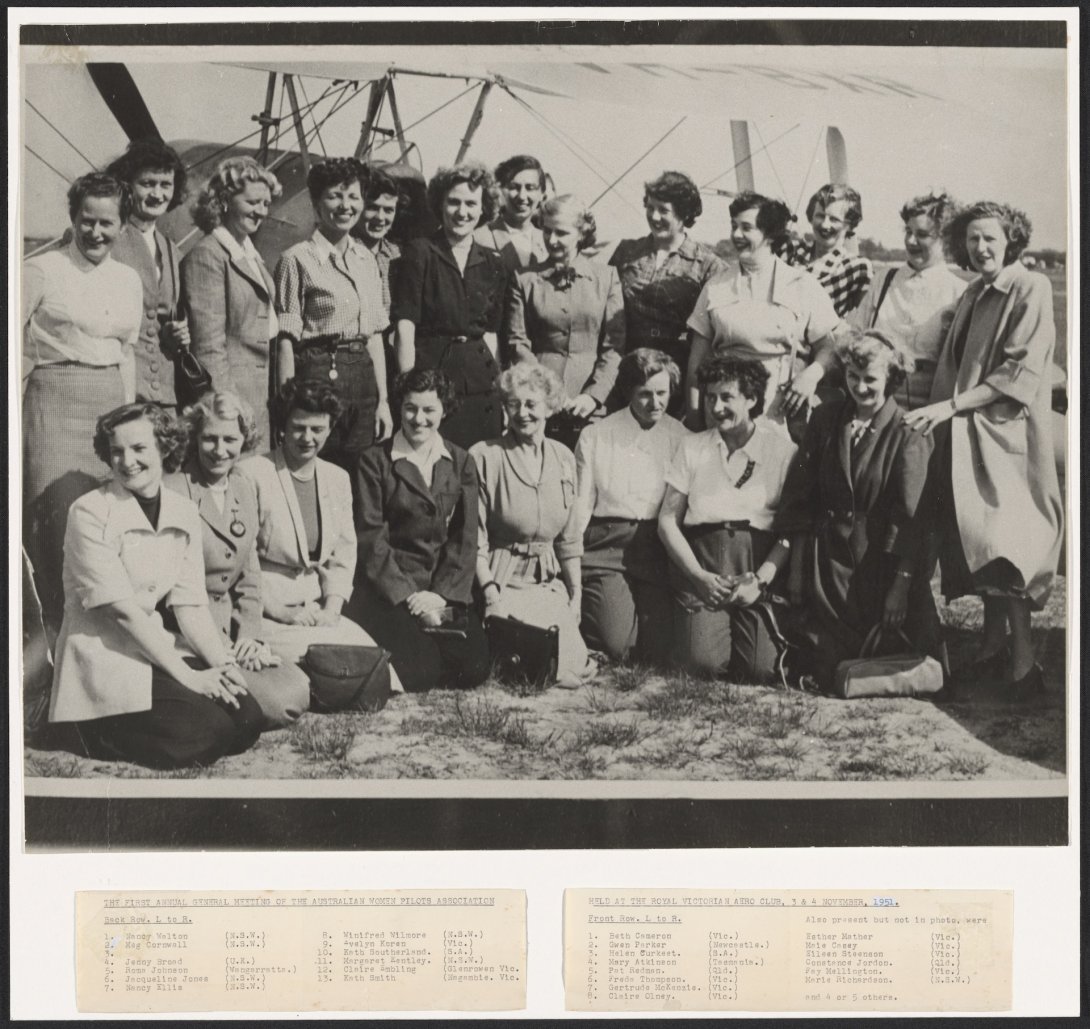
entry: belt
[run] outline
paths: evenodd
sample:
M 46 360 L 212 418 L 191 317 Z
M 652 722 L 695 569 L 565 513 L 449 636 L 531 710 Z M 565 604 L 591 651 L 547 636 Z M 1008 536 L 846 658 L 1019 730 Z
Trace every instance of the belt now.
M 637 526 L 643 524 L 655 524 L 658 519 L 636 519 L 616 517 L 598 516 L 592 516 L 589 524 L 618 525 Z
M 527 542 L 518 542 L 496 545 L 495 549 L 503 549 L 522 556 L 539 556 L 553 552 L 553 543 L 549 541 L 531 541 Z
M 338 351 L 360 352 L 366 349 L 367 337 L 361 336 L 349 337 L 333 334 L 317 336 L 301 340 L 294 344 L 294 349 L 299 352 L 316 350 L 331 354 Z
M 477 342 L 483 340 L 483 333 L 474 336 L 447 334 L 422 334 L 417 341 L 421 343 L 428 343 L 435 342 L 453 344 L 463 344 L 471 342 Z
M 725 529 L 733 531 L 749 530 L 751 526 L 749 520 L 734 520 L 712 523 L 703 523 L 696 525 L 683 525 L 683 534 L 689 536 L 705 535 L 711 532 Z

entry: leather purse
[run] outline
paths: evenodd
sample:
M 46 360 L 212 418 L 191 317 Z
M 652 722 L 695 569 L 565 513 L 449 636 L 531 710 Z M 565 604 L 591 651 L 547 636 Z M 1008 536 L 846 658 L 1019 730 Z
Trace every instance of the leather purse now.
M 188 346 L 179 346 L 174 357 L 175 385 L 175 393 L 179 406 L 184 407 L 194 404 L 206 393 L 212 391 L 212 378 L 208 371 Z
M 559 626 L 544 628 L 510 617 L 489 616 L 484 623 L 492 659 L 493 673 L 505 682 L 542 689 L 556 680 L 559 660 Z
M 304 659 L 304 666 L 310 680 L 312 709 L 321 712 L 348 710 L 376 712 L 382 709 L 391 695 L 390 652 L 378 646 L 327 644 L 315 644 L 308 647 Z
M 433 614 L 437 619 L 437 624 L 421 624 L 421 628 L 424 633 L 431 636 L 464 639 L 468 638 L 468 611 L 463 605 L 450 605 L 439 609 Z
M 932 657 L 919 654 L 905 635 L 898 629 L 895 635 L 907 646 L 908 651 L 886 656 L 876 656 L 875 652 L 883 635 L 882 625 L 875 625 L 866 636 L 858 658 L 842 660 L 836 667 L 833 694 L 845 700 L 866 697 L 915 697 L 937 693 L 943 688 L 944 676 L 941 663 Z

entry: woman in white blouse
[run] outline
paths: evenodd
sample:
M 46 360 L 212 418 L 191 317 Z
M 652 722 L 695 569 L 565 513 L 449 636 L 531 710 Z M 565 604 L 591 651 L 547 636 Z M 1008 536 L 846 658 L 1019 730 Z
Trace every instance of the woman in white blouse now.
M 617 391 L 627 400 L 627 406 L 582 430 L 576 450 L 578 527 L 585 541 L 582 562 L 582 632 L 589 646 L 619 661 L 632 656 L 652 664 L 666 659 L 672 598 L 666 580 L 667 559 L 657 532 L 657 516 L 666 489 L 665 476 L 680 442 L 688 434 L 681 423 L 666 413 L 673 394 L 680 388 L 680 368 L 662 351 L 640 347 L 623 358 L 617 372 Z
M 138 274 L 109 256 L 129 213 L 130 199 L 122 184 L 112 176 L 93 172 L 73 182 L 68 194 L 73 239 L 67 246 L 29 259 L 23 267 L 22 314 L 25 386 L 22 423 L 23 445 L 24 542 L 35 572 L 46 627 L 55 635 L 63 612 L 62 551 L 66 519 L 71 502 L 100 483 L 103 471 L 91 445 L 98 417 L 134 397 L 133 348 L 140 331 L 143 291 Z
M 773 537 L 772 526 L 789 466 L 797 447 L 780 432 L 760 420 L 769 374 L 759 361 L 727 357 L 714 359 L 701 365 L 699 378 L 706 420 L 714 428 L 684 438 L 666 477 L 667 486 L 659 517 L 659 532 L 671 560 L 670 574 L 675 600 L 673 628 L 674 658 L 677 664 L 710 675 L 727 674 L 733 681 L 762 682 L 771 679 L 776 653 L 766 627 L 753 607 L 785 564 L 790 542 Z

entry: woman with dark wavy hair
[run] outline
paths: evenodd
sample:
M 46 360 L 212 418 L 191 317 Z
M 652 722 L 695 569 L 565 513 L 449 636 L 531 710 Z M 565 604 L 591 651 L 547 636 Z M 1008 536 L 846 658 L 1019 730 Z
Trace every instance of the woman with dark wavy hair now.
M 474 241 L 474 229 L 493 217 L 495 202 L 493 177 L 484 165 L 470 161 L 451 168 L 441 168 L 428 183 L 428 200 L 443 228 L 431 238 L 410 240 L 404 251 L 394 289 L 391 317 L 397 328 L 396 356 L 400 372 L 418 367 L 443 371 L 454 385 L 460 408 L 446 421 L 445 434 L 454 444 L 467 448 L 477 441 L 498 435 L 502 427 L 502 410 L 494 388 L 499 374 L 498 345 L 507 272 L 499 255 Z
M 539 159 L 529 155 L 516 155 L 501 162 L 494 170 L 494 176 L 502 201 L 502 207 L 498 214 L 476 230 L 475 238 L 481 245 L 492 249 L 499 253 L 507 270 L 512 273 L 531 267 L 547 258 L 548 254 L 536 218 L 547 191 L 547 176 Z
M 409 691 L 437 686 L 474 687 L 484 680 L 489 670 L 488 650 L 482 626 L 470 603 L 477 554 L 478 488 L 476 466 L 465 451 L 440 436 L 441 423 L 457 402 L 449 380 L 439 371 L 418 368 L 397 377 L 393 394 L 401 426 L 390 441 L 365 452 L 358 469 L 360 504 L 357 520 L 360 560 L 352 614 L 392 655 L 392 663 Z M 461 624 L 462 636 L 436 633 L 453 621 Z
M 132 199 L 132 209 L 112 252 L 113 258 L 135 270 L 141 279 L 144 299 L 140 335 L 135 348 L 135 375 L 137 396 L 169 406 L 175 406 L 174 359 L 179 349 L 190 344 L 189 328 L 180 305 L 181 293 L 180 250 L 157 226 L 159 219 L 186 200 L 186 170 L 178 154 L 159 139 L 133 140 L 124 153 L 110 164 L 108 171 L 128 186 Z
M 627 349 L 648 348 L 663 350 L 679 367 L 684 381 L 689 355 L 687 323 L 701 290 L 711 279 L 725 271 L 727 266 L 710 247 L 693 239 L 689 233 L 704 209 L 699 190 L 690 177 L 678 171 L 667 171 L 645 184 L 644 208 L 650 233 L 641 239 L 621 240 L 608 263 L 617 268 L 625 302 Z M 682 394 L 678 391 L 672 411 L 682 403 Z
M 28 259 L 22 273 L 22 306 L 24 395 L 22 409 L 24 542 L 33 567 L 47 627 L 52 635 L 59 627 L 64 604 L 61 582 L 65 520 L 71 503 L 99 483 L 102 469 L 89 443 L 100 414 L 134 398 L 133 349 L 141 328 L 142 289 L 139 275 L 110 256 L 131 208 L 126 186 L 110 174 L 92 173 L 77 179 L 69 189 L 68 202 L 73 235 L 69 245 Z
M 583 427 L 603 417 L 625 347 L 624 298 L 615 268 L 588 259 L 582 252 L 595 241 L 595 219 L 584 203 L 569 194 L 548 200 L 541 208 L 542 231 L 549 258 L 544 265 L 517 273 L 508 285 L 505 307 L 504 335 L 514 362 L 535 360 L 557 373 L 563 383 L 565 395 L 559 412 L 549 421 L 548 434 L 573 449 Z
M 203 569 L 200 517 L 195 503 L 163 486 L 163 472 L 175 469 L 185 453 L 186 433 L 160 405 L 146 402 L 121 406 L 99 418 L 94 439 L 94 451 L 114 472 L 110 483 L 81 497 L 70 509 L 65 540 L 64 580 L 66 607 L 57 649 L 49 717 L 52 722 L 74 722 L 86 753 L 100 759 L 128 760 L 158 769 L 208 764 L 223 756 L 244 751 L 256 741 L 264 721 L 260 708 L 247 691 L 245 677 L 210 616 Z M 166 631 L 157 609 L 162 602 L 172 610 L 179 634 Z
M 949 598 L 972 594 L 984 597 L 984 636 L 969 669 L 969 680 L 992 683 L 1015 700 L 1038 696 L 1044 689 L 1042 670 L 1035 662 L 1031 636 L 1031 610 L 1041 610 L 1051 591 L 1063 535 L 1063 509 L 1053 448 L 1050 373 L 1055 337 L 1051 284 L 1045 276 L 1027 269 L 1019 259 L 1029 242 L 1032 224 L 1023 212 L 1007 204 L 985 201 L 965 206 L 949 222 L 946 233 L 947 249 L 958 266 L 978 272 L 958 303 L 936 370 L 930 404 L 906 415 L 908 424 L 925 435 L 936 433 L 936 453 L 929 485 L 936 512 L 944 594 Z

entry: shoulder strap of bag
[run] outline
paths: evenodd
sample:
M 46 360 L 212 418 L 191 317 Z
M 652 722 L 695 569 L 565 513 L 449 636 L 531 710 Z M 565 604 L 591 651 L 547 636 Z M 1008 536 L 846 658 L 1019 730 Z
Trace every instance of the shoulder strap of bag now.
M 897 269 L 895 267 L 888 270 L 886 275 L 871 317 L 869 328 L 873 328 L 875 324 L 881 306 L 884 301 Z

